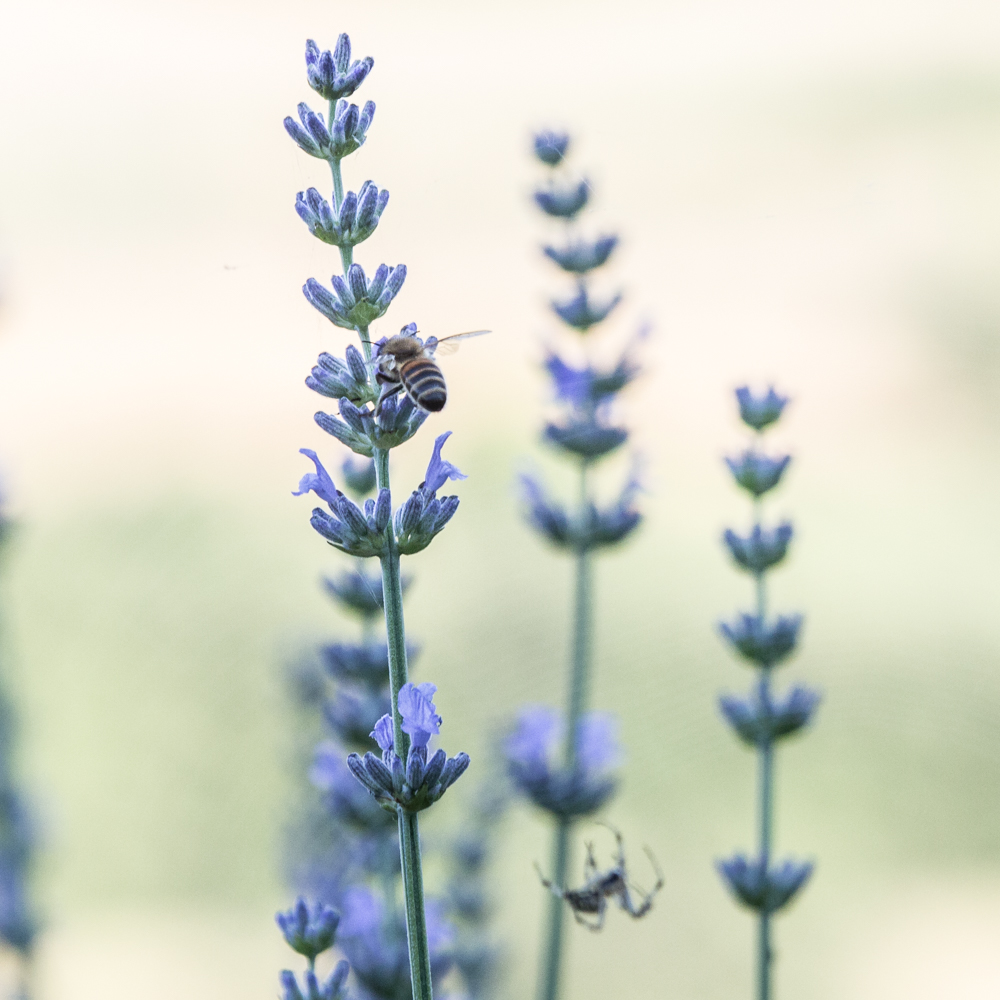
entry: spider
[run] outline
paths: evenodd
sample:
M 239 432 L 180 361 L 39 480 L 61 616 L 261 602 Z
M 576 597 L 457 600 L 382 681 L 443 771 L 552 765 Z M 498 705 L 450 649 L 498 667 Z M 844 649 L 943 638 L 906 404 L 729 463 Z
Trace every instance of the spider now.
M 558 898 L 565 900 L 569 905 L 577 922 L 596 932 L 602 929 L 606 915 L 609 899 L 616 899 L 619 907 L 635 919 L 641 918 L 650 911 L 655 896 L 664 885 L 664 877 L 649 847 L 644 848 L 658 879 L 650 892 L 646 893 L 632 885 L 631 889 L 640 897 L 638 904 L 633 900 L 626 869 L 622 834 L 616 829 L 608 826 L 616 838 L 617 848 L 614 866 L 605 872 L 598 872 L 591 842 L 586 845 L 587 855 L 584 867 L 585 884 L 578 890 L 563 890 L 544 877 L 539 867 L 535 866 L 544 887 L 548 889 Z M 588 920 L 585 915 L 595 915 L 595 920 Z

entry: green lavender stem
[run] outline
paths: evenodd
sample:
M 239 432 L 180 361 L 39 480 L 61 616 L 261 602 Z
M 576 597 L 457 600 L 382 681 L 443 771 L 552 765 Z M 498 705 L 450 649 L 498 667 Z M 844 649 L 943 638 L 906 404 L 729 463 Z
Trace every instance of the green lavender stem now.
M 773 792 L 774 744 L 769 737 L 758 744 L 759 818 L 759 845 L 758 856 L 766 872 L 770 869 L 773 817 Z M 757 1000 L 770 1000 L 772 951 L 771 942 L 771 913 L 765 906 L 759 913 L 758 943 Z M 762 620 L 766 614 L 766 589 L 764 573 L 760 572 L 756 577 L 757 614 Z M 761 705 L 770 705 L 770 679 L 769 668 L 765 667 L 761 671 L 759 683 L 759 697 Z M 756 527 L 761 525 L 761 502 L 758 497 L 754 505 L 754 519 Z
M 416 814 L 398 809 L 398 828 L 413 1000 L 432 1000 L 433 996 L 425 914 L 418 822 Z M 391 519 L 386 528 L 387 551 L 381 558 L 395 753 L 405 761 L 409 747 L 409 737 L 402 731 L 402 720 L 398 706 L 398 693 L 407 680 L 407 664 L 400 570 L 400 557 Z M 374 453 L 378 489 L 389 489 L 389 452 L 377 448 Z
M 564 904 L 562 899 L 552 895 L 549 902 L 548 924 L 544 960 L 539 982 L 539 1000 L 557 1000 L 561 970 Z M 568 867 L 569 839 L 572 822 L 566 818 L 560 818 L 555 833 L 553 845 L 552 877 L 554 884 L 561 888 L 565 887 Z
M 576 552 L 575 592 L 570 684 L 568 695 L 564 766 L 569 774 L 576 768 L 576 738 L 580 719 L 586 710 L 592 659 L 591 607 L 592 593 L 592 577 L 591 554 L 585 546 Z M 550 901 L 546 944 L 539 986 L 539 1000 L 557 1000 L 561 973 L 564 905 L 562 899 L 554 896 Z M 553 839 L 553 883 L 565 889 L 569 862 L 569 838 L 573 821 L 563 816 L 558 822 Z M 579 517 L 584 518 L 588 500 L 588 465 L 584 460 L 581 464 Z
M 339 216 L 340 207 L 343 201 L 344 194 L 340 159 L 332 157 L 329 161 L 332 175 L 334 203 L 334 214 Z M 340 252 L 345 274 L 346 274 L 352 262 L 353 256 L 353 246 L 340 247 Z M 335 116 L 336 102 L 332 99 L 329 103 L 328 126 L 331 130 Z
M 766 872 L 770 868 L 773 808 L 773 773 L 774 751 L 773 743 L 769 739 L 759 745 L 759 811 L 760 831 L 759 856 Z M 771 965 L 772 959 L 771 936 L 771 912 L 765 907 L 760 910 L 759 922 L 757 994 L 758 1000 L 771 1000 Z M 769 679 L 766 673 L 760 683 L 761 698 L 769 698 Z

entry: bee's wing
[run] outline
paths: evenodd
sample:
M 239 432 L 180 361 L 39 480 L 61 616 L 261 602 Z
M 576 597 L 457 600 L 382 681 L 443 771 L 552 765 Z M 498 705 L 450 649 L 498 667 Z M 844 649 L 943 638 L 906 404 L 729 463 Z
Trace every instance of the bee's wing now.
M 489 330 L 477 330 L 460 333 L 439 339 L 433 349 L 435 354 L 439 353 L 444 354 L 454 353 L 459 347 L 462 340 L 483 335 L 492 332 Z

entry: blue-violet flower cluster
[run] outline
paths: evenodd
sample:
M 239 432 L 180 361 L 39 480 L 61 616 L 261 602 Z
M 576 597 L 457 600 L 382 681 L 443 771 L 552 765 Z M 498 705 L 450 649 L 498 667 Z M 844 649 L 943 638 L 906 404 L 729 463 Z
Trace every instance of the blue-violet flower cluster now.
M 755 857 L 738 854 L 717 863 L 717 870 L 737 900 L 758 913 L 757 990 L 758 1000 L 768 1000 L 771 993 L 771 917 L 793 899 L 811 875 L 813 864 L 787 859 L 777 863 L 772 856 L 774 754 L 778 742 L 808 725 L 820 700 L 818 692 L 798 684 L 782 695 L 772 689 L 772 670 L 795 652 L 803 618 L 798 614 L 767 616 L 765 574 L 784 560 L 794 531 L 787 520 L 768 528 L 761 523 L 762 498 L 779 484 L 792 458 L 787 455 L 767 456 L 759 445 L 764 431 L 779 419 L 788 400 L 772 388 L 757 396 L 747 386 L 735 390 L 741 419 L 757 435 L 753 445 L 738 456 L 725 459 L 736 483 L 753 498 L 754 522 L 745 536 L 726 529 L 722 539 L 736 566 L 754 577 L 757 600 L 754 611 L 740 613 L 731 621 L 719 623 L 719 632 L 731 649 L 757 669 L 757 680 L 747 696 L 724 695 L 718 700 L 723 716 L 741 740 L 755 749 L 760 760 L 759 813 L 760 842 Z
M 441 749 L 429 755 L 427 743 L 441 722 L 433 707 L 434 686 L 408 681 L 408 657 L 416 652 L 406 642 L 400 557 L 422 551 L 446 527 L 458 508 L 458 497 L 437 495 L 447 481 L 466 478 L 440 454 L 449 433 L 437 435 L 423 483 L 393 509 L 388 452 L 416 435 L 429 413 L 406 389 L 397 395 L 380 393 L 369 327 L 385 314 L 405 284 L 406 266 L 380 263 L 370 272 L 354 259 L 355 248 L 371 237 L 382 223 L 390 194 L 371 180 L 345 192 L 341 161 L 366 143 L 376 108 L 371 100 L 360 106 L 349 101 L 373 69 L 372 58 L 352 59 L 350 39 L 342 33 L 332 53 L 309 41 L 306 46 L 306 82 L 328 104 L 325 113 L 304 103 L 283 124 L 300 149 L 329 165 L 332 183 L 331 197 L 312 186 L 296 195 L 295 210 L 315 238 L 338 249 L 341 267 L 327 285 L 311 277 L 302 288 L 307 301 L 335 327 L 357 332 L 358 346 L 348 345 L 342 356 L 321 352 L 305 383 L 313 391 L 336 402 L 336 413 L 316 412 L 316 425 L 366 462 L 348 461 L 342 470 L 340 490 L 316 451 L 301 449 L 314 468 L 301 478 L 296 495 L 313 493 L 327 506 L 314 508 L 309 523 L 331 546 L 359 560 L 355 569 L 326 584 L 331 597 L 362 620 L 362 642 L 332 644 L 323 650 L 324 666 L 338 687 L 328 700 L 322 678 L 307 686 L 322 703 L 323 720 L 334 736 L 318 748 L 310 774 L 325 794 L 335 857 L 315 883 L 341 906 L 352 891 L 355 903 L 346 908 L 341 935 L 362 994 L 404 1000 L 404 977 L 412 1000 L 432 1000 L 433 983 L 444 962 L 429 933 L 431 908 L 425 906 L 417 813 L 433 804 L 469 766 L 467 754 L 448 758 Z M 347 971 L 322 984 L 307 978 L 304 995 L 340 996 Z M 295 940 L 312 941 L 313 912 L 297 908 L 287 926 L 305 928 Z M 386 898 L 365 908 L 356 902 L 373 878 L 380 880 Z M 389 888 L 399 864 L 405 902 L 401 913 Z M 381 941 L 392 927 L 403 927 L 402 951 Z M 285 973 L 286 1000 L 303 992 L 294 976 Z M 386 847 L 394 832 L 398 838 L 398 862 L 390 862 Z M 366 559 L 379 558 L 381 573 L 376 578 L 363 568 Z M 374 620 L 384 616 L 385 640 L 375 638 Z M 377 938 L 378 945 L 367 950 L 365 933 Z M 381 759 L 371 752 L 373 737 L 382 751 Z M 401 331 L 410 336 L 417 326 L 408 322 Z
M 534 193 L 535 206 L 562 226 L 559 237 L 541 248 L 544 256 L 572 281 L 571 292 L 550 302 L 553 312 L 567 327 L 574 344 L 566 350 L 549 348 L 544 363 L 557 413 L 543 428 L 542 439 L 578 469 L 579 498 L 570 505 L 552 496 L 537 475 L 521 476 L 522 501 L 529 524 L 553 546 L 574 556 L 576 576 L 570 675 L 564 714 L 539 706 L 525 707 L 503 745 L 512 785 L 528 800 L 551 815 L 554 825 L 552 883 L 566 889 L 572 824 L 581 817 L 592 814 L 608 802 L 617 787 L 615 769 L 621 758 L 614 722 L 604 714 L 587 710 L 592 667 L 593 555 L 629 538 L 642 520 L 636 501 L 641 488 L 635 467 L 611 504 L 597 503 L 590 474 L 598 462 L 621 451 L 630 435 L 617 416 L 618 397 L 640 374 L 635 352 L 643 330 L 609 367 L 586 359 L 595 330 L 621 302 L 621 293 L 595 295 L 592 284 L 598 271 L 610 262 L 619 243 L 617 234 L 589 234 L 579 227 L 579 218 L 591 200 L 591 184 L 568 168 L 569 135 L 547 129 L 534 137 L 534 154 L 548 169 L 548 178 Z M 557 1000 L 561 967 L 564 902 L 555 896 L 550 901 L 539 987 L 539 1000 Z

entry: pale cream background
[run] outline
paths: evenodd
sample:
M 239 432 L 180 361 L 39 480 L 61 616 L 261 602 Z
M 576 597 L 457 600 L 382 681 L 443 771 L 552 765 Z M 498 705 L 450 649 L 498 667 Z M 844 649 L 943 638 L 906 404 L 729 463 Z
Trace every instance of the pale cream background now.
M 418 559 L 408 621 L 427 647 L 419 674 L 440 684 L 448 747 L 483 748 L 483 727 L 523 700 L 561 697 L 567 570 L 518 524 L 511 481 L 527 454 L 549 471 L 557 462 L 534 444 L 545 389 L 536 368 L 542 337 L 554 335 L 543 301 L 563 284 L 534 248 L 546 231 L 527 199 L 539 172 L 526 153 L 531 128 L 564 123 L 578 137 L 573 160 L 596 184 L 593 228 L 620 227 L 624 245 L 604 283 L 628 290 L 617 338 L 649 318 L 648 375 L 629 396 L 627 413 L 648 463 L 648 525 L 638 542 L 602 567 L 597 701 L 624 716 L 631 763 L 613 816 L 634 843 L 650 842 L 667 870 L 668 890 L 643 924 L 613 920 L 599 939 L 574 934 L 569 996 L 730 998 L 749 994 L 750 922 L 721 892 L 709 863 L 751 837 L 751 763 L 714 717 L 713 695 L 748 681 L 711 634 L 711 622 L 749 597 L 717 547 L 720 529 L 747 516 L 719 461 L 742 440 L 727 393 L 739 381 L 775 379 L 796 397 L 779 436 L 798 456 L 773 512 L 793 514 L 800 530 L 793 562 L 776 577 L 776 601 L 809 614 L 803 654 L 787 673 L 822 685 L 827 697 L 816 730 L 781 756 L 779 838 L 782 849 L 820 859 L 815 883 L 779 928 L 779 996 L 803 998 L 979 998 L 1000 992 L 1000 702 L 997 558 L 1000 211 L 1000 15 L 994 3 L 922 1 L 475 4 L 60 3 L 42 1 L 0 11 L 0 255 L 0 456 L 21 529 L 6 581 L 7 652 L 24 719 L 25 765 L 44 803 L 48 842 L 41 882 L 50 927 L 38 956 L 41 998 L 273 997 L 284 951 L 269 921 L 283 899 L 278 858 L 293 742 L 280 683 L 281 662 L 312 639 L 340 631 L 314 585 L 319 572 L 336 564 L 305 523 L 309 504 L 287 496 L 305 466 L 297 447 L 336 448 L 310 421 L 318 400 L 300 384 L 319 349 L 342 349 L 345 339 L 301 299 L 300 284 L 333 271 L 337 254 L 310 238 L 292 210 L 295 190 L 328 180 L 284 135 L 280 120 L 308 95 L 301 60 L 306 36 L 331 46 L 342 29 L 377 65 L 361 96 L 379 103 L 369 142 L 346 166 L 349 187 L 370 176 L 393 193 L 380 230 L 357 254 L 365 266 L 406 261 L 410 278 L 380 333 L 415 318 L 425 331 L 495 330 L 449 361 L 451 458 L 470 475 L 455 526 Z M 530 990 L 541 902 L 529 862 L 546 854 L 541 826 L 513 817 L 502 866 L 514 996 Z M 428 431 L 400 452 L 396 482 L 417 483 L 430 445 Z

